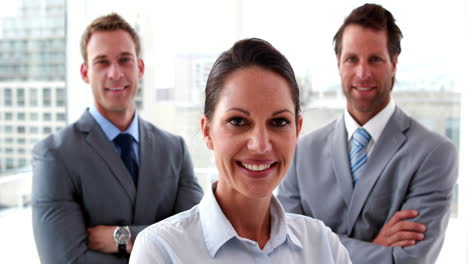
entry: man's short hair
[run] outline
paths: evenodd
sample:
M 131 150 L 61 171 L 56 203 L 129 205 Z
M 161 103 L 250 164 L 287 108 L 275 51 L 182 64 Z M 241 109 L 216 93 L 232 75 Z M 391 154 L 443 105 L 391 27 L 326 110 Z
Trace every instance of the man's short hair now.
M 342 39 L 344 30 L 347 26 L 352 24 L 375 30 L 385 30 L 388 36 L 387 45 L 391 60 L 396 55 L 401 54 L 401 47 L 400 43 L 403 36 L 401 30 L 396 24 L 393 15 L 387 10 L 381 6 L 376 4 L 365 4 L 353 10 L 345 19 L 343 23 L 333 38 L 335 54 L 339 57 L 341 56 L 342 46 Z
M 85 64 L 87 64 L 87 46 L 90 39 L 93 33 L 98 32 L 108 32 L 118 30 L 123 30 L 129 33 L 134 42 L 136 51 L 136 56 L 139 57 L 141 48 L 139 36 L 136 32 L 121 16 L 116 13 L 111 13 L 111 14 L 104 16 L 99 17 L 92 21 L 86 28 L 82 36 L 80 45 L 82 57 Z

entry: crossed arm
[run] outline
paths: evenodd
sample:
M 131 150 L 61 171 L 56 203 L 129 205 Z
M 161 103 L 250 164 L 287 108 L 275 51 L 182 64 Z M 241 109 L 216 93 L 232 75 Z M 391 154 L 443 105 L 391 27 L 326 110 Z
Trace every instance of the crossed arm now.
M 39 255 L 42 263 L 127 263 L 128 259 L 120 257 L 116 254 L 107 254 L 117 252 L 117 246 L 113 239 L 113 232 L 116 226 L 108 226 L 102 225 L 89 227 L 86 221 L 84 206 L 82 202 L 80 184 L 71 175 L 79 172 L 69 170 L 61 159 L 61 155 L 51 150 L 44 151 L 45 146 L 34 148 L 33 155 L 33 181 L 32 200 L 33 230 Z M 173 212 L 179 212 L 190 208 L 199 202 L 203 194 L 193 174 L 193 168 L 189 154 L 184 147 L 180 164 L 180 178 L 178 182 L 177 194 Z M 134 240 L 139 232 L 143 230 L 148 225 L 129 225 L 132 235 L 132 240 L 127 247 L 127 251 L 131 252 Z
M 92 249 L 97 249 L 99 243 L 89 242 L 88 231 L 85 223 L 82 205 L 80 204 L 78 194 L 69 173 L 62 162 L 52 152 L 41 153 L 33 151 L 33 177 L 32 206 L 33 228 L 37 249 L 42 263 L 126 263 L 126 259 L 120 258 L 114 254 L 108 254 Z M 91 231 L 92 235 L 100 236 L 96 232 Z M 115 251 L 112 252 L 117 252 L 117 248 L 114 242 Z M 89 244 L 97 246 L 89 247 Z M 112 251 L 108 247 L 107 252 Z
M 423 161 L 413 177 L 404 202 L 399 209 L 384 225 L 376 236 L 370 241 L 365 241 L 353 238 L 343 234 L 339 234 L 340 239 L 348 250 L 353 263 L 381 263 L 385 264 L 432 263 L 436 260 L 442 246 L 445 231 L 450 215 L 450 208 L 452 195 L 457 176 L 457 152 L 452 144 L 444 143 L 436 147 Z M 283 187 L 283 196 L 287 203 L 287 209 L 292 212 L 304 214 L 302 207 L 296 172 L 292 171 Z

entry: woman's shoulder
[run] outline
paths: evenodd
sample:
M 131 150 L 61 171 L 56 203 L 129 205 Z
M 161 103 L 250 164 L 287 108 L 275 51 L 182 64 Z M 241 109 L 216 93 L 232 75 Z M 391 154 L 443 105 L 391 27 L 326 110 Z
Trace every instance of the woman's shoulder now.
M 304 248 L 313 249 L 317 252 L 321 252 L 321 254 L 328 254 L 330 258 L 335 260 L 335 263 L 351 263 L 348 253 L 346 249 L 341 242 L 338 236 L 327 226 L 320 220 L 312 218 L 307 216 L 289 213 L 287 213 L 286 216 L 288 226 L 290 235 L 294 234 L 301 242 Z
M 328 235 L 333 233 L 329 227 L 325 225 L 322 221 L 308 216 L 298 214 L 290 213 L 286 213 L 286 221 L 289 229 L 297 235 L 301 237 L 304 236 L 312 235 L 316 236 L 323 235 L 329 236 Z
M 151 225 L 146 228 L 137 235 L 131 256 L 130 263 L 174 263 L 174 260 L 184 254 L 192 254 L 194 245 L 200 245 L 200 224 L 199 219 L 198 206 L 194 206 L 192 209 L 179 213 L 166 219 Z M 188 253 L 185 250 L 190 247 Z
M 288 222 L 297 223 L 302 223 L 306 225 L 323 226 L 321 225 L 325 226 L 323 222 L 321 220 L 317 219 L 307 216 L 300 214 L 286 212 L 286 218 Z
M 198 204 L 190 209 L 177 214 L 156 223 L 149 226 L 142 231 L 139 235 L 150 237 L 155 236 L 162 238 L 163 237 L 171 237 L 173 238 L 179 234 L 183 234 L 187 230 L 195 228 L 199 223 L 199 217 Z

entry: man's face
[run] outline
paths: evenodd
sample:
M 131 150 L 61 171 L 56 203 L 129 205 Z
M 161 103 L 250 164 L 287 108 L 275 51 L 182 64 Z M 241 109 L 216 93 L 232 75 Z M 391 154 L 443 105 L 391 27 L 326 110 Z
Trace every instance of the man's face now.
M 392 79 L 394 78 L 396 70 L 397 56 L 390 57 L 387 47 L 387 34 L 385 30 L 378 31 L 366 28 L 356 25 L 348 25 L 343 32 L 341 56 L 338 59 L 338 66 L 340 74 L 343 92 L 347 100 L 347 109 L 357 122 L 363 125 L 370 119 L 383 109 L 390 102 L 390 95 L 392 88 Z
M 138 87 L 138 81 L 142 78 L 144 71 L 144 64 L 142 60 L 137 58 L 135 44 L 128 32 L 120 30 L 105 32 L 96 32 L 92 34 L 87 46 L 87 64 L 82 64 L 81 69 L 81 73 L 83 80 L 91 86 L 96 106 L 99 112 L 107 117 L 114 114 L 133 114 L 134 110 L 134 96 L 136 95 Z

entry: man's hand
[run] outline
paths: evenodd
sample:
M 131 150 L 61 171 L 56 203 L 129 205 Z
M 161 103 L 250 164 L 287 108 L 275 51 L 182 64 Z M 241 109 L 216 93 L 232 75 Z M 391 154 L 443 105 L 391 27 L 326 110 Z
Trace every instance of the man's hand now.
M 118 249 L 117 245 L 113 237 L 113 233 L 116 227 L 117 226 L 110 226 L 101 225 L 89 228 L 88 229 L 88 248 L 92 250 L 101 252 L 106 253 L 117 253 Z
M 391 247 L 405 247 L 414 245 L 416 242 L 424 239 L 424 232 L 427 230 L 424 224 L 414 222 L 406 221 L 403 220 L 414 218 L 419 215 L 416 210 L 403 210 L 395 213 L 392 217 L 389 222 L 384 225 L 372 243 L 384 246 Z
M 117 226 L 110 226 L 101 225 L 89 228 L 88 229 L 88 248 L 92 250 L 101 252 L 106 253 L 117 253 L 118 249 L 117 245 L 113 237 L 113 233 L 116 227 Z M 127 253 L 131 253 L 133 246 L 132 238 L 130 239 L 126 247 Z

